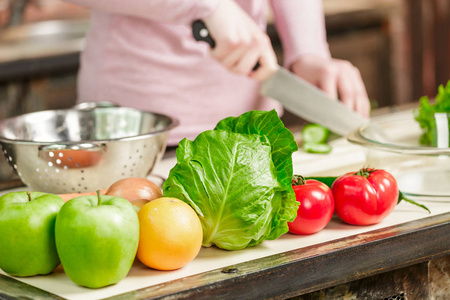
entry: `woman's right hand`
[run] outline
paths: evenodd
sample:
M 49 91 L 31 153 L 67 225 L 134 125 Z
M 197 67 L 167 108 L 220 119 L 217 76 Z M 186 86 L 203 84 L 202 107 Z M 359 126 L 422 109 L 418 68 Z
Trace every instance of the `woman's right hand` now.
M 203 19 L 211 35 L 215 39 L 216 46 L 210 50 L 210 55 L 232 72 L 239 74 L 248 76 L 257 80 L 261 81 L 269 77 L 278 67 L 276 56 L 271 44 L 270 38 L 250 17 L 241 7 L 232 0 L 221 0 L 216 10 L 208 17 Z M 259 62 L 260 67 L 253 71 L 254 66 Z

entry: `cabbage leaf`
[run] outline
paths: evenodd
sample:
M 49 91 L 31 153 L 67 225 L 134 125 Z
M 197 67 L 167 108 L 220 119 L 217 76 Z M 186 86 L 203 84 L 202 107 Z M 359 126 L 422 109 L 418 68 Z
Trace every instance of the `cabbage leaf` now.
M 184 201 L 194 208 L 201 220 L 204 235 L 203 245 L 207 247 L 214 245 L 220 248 L 230 250 L 238 250 L 261 243 L 264 239 L 275 239 L 288 231 L 287 223 L 295 218 L 298 207 L 291 185 L 292 175 L 292 152 L 297 150 L 297 145 L 290 131 L 285 128 L 275 111 L 268 112 L 252 111 L 235 118 L 227 118 L 218 123 L 215 129 L 203 132 L 192 141 L 183 138 L 177 149 L 177 163 L 170 173 L 163 186 L 164 196 L 175 197 Z

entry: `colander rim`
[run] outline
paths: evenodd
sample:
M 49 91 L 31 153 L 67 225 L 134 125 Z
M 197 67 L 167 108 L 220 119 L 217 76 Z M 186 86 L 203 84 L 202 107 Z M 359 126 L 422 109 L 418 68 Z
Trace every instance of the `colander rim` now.
M 167 119 L 170 122 L 168 126 L 162 129 L 146 133 L 130 136 L 117 138 L 103 139 L 93 139 L 74 141 L 43 141 L 35 140 L 15 139 L 11 139 L 3 136 L 0 131 L 0 142 L 7 143 L 35 145 L 52 145 L 56 144 L 65 145 L 75 145 L 83 143 L 104 143 L 122 141 L 128 141 L 137 140 L 162 134 L 173 129 L 179 125 L 179 121 L 178 119 L 168 115 L 156 112 L 137 109 L 129 107 L 118 106 L 116 107 L 97 107 L 89 109 L 79 109 L 75 108 L 63 109 L 46 110 L 31 112 L 0 120 L 0 127 L 5 123 L 24 118 L 28 116 L 49 113 L 67 113 L 71 111 L 78 112 L 82 111 L 99 110 L 124 109 L 137 111 L 138 113 L 150 114 Z

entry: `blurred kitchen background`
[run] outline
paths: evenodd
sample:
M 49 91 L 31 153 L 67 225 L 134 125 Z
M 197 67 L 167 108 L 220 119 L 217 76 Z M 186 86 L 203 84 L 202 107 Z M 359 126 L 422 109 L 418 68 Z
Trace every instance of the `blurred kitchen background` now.
M 450 78 L 450 0 L 324 0 L 326 23 L 329 44 L 333 57 L 348 60 L 359 68 L 374 106 L 378 108 L 414 103 L 424 94 L 434 98 L 438 85 L 446 83 Z M 82 48 L 85 34 L 89 27 L 89 12 L 84 8 L 56 0 L 0 0 L 0 120 L 9 117 L 38 110 L 68 108 L 74 105 L 76 98 L 76 77 L 79 66 L 79 55 Z M 281 62 L 282 58 L 281 45 L 269 14 L 269 24 L 268 31 Z M 0 183 L 6 179 L 11 178 L 12 170 L 3 160 L 0 166 Z M 286 124 L 296 124 L 302 121 L 287 112 L 283 118 Z
M 370 97 L 376 107 L 382 107 L 414 102 L 422 95 L 435 96 L 437 85 L 446 83 L 450 78 L 450 0 L 324 0 L 328 40 L 333 57 L 349 60 L 360 69 Z M 76 98 L 76 75 L 78 68 L 79 53 L 83 46 L 83 38 L 89 27 L 89 12 L 83 8 L 57 0 L 0 0 L 0 119 L 37 110 L 64 108 L 72 106 Z M 282 62 L 281 46 L 269 16 L 269 34 Z

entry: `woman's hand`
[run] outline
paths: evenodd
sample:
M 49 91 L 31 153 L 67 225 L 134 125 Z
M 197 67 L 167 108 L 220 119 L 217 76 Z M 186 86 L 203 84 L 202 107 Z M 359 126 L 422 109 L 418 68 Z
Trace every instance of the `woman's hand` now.
M 337 99 L 339 97 L 344 104 L 353 110 L 365 117 L 369 117 L 370 111 L 370 102 L 362 79 L 359 70 L 347 61 L 330 58 L 326 58 L 312 54 L 304 54 L 290 67 L 292 72 L 321 89 L 330 96 Z
M 277 70 L 277 59 L 268 36 L 233 0 L 221 0 L 216 10 L 207 18 L 204 21 L 211 35 L 214 39 L 217 46 L 210 51 L 211 56 L 217 60 L 229 70 L 235 73 L 248 76 L 257 80 L 264 80 Z M 252 70 L 258 61 L 260 66 L 256 71 Z

